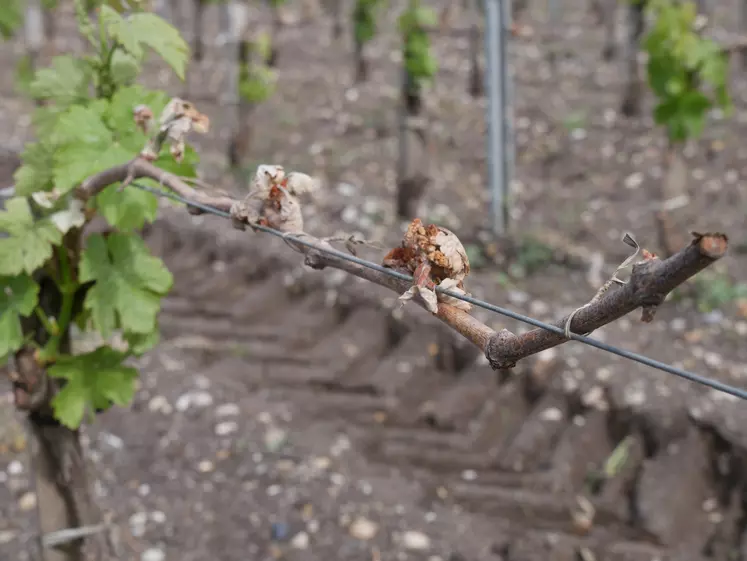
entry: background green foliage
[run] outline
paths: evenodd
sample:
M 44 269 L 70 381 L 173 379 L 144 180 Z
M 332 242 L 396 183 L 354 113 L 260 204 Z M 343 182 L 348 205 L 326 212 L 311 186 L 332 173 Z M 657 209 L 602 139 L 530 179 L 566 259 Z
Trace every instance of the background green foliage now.
M 438 69 L 438 63 L 431 51 L 431 42 L 427 29 L 435 26 L 438 20 L 436 12 L 431 8 L 422 6 L 419 0 L 409 0 L 408 7 L 401 15 L 398 23 L 400 31 L 403 37 L 403 44 L 405 67 L 414 84 L 419 85 L 431 80 L 435 75 Z
M 266 33 L 260 33 L 249 45 L 248 61 L 239 68 L 239 95 L 245 100 L 251 103 L 260 103 L 270 98 L 274 92 L 277 78 L 276 72 L 268 66 L 272 48 L 270 35 Z
M 357 44 L 363 45 L 372 40 L 376 33 L 376 25 L 377 13 L 380 8 L 384 4 L 384 0 L 357 0 L 353 11 L 354 37 Z
M 650 86 L 658 101 L 654 114 L 655 121 L 666 128 L 670 142 L 681 142 L 689 138 L 697 137 L 702 131 L 709 111 L 716 106 L 728 112 L 731 106 L 727 88 L 728 56 L 714 41 L 703 37 L 695 30 L 697 10 L 693 1 L 680 3 L 669 0 L 648 0 L 647 8 L 654 18 L 654 25 L 642 44 L 648 55 L 647 75 Z
M 75 189 L 86 178 L 106 168 L 128 162 L 139 154 L 148 139 L 133 121 L 133 108 L 146 103 L 157 117 L 169 100 L 166 94 L 134 84 L 147 53 L 156 52 L 180 77 L 184 77 L 189 49 L 175 28 L 154 14 L 142 12 L 123 14 L 117 1 L 99 2 L 96 22 L 86 14 L 91 2 L 76 0 L 76 12 L 80 31 L 90 44 L 90 53 L 80 58 L 58 56 L 28 79 L 28 95 L 45 103 L 32 115 L 37 140 L 27 144 L 22 155 L 22 165 L 15 174 L 16 194 L 0 213 L 0 231 L 8 235 L 0 239 L 0 363 L 25 345 L 37 345 L 39 360 L 48 366 L 49 375 L 67 381 L 52 402 L 56 417 L 69 428 L 78 426 L 87 411 L 128 403 L 134 392 L 137 372 L 122 362 L 151 348 L 158 341 L 157 318 L 161 299 L 169 290 L 174 280 L 159 258 L 151 255 L 136 230 L 155 218 L 158 205 L 154 195 L 112 184 L 85 204 L 75 196 Z M 63 343 L 73 323 L 109 339 L 118 331 L 128 345 L 123 352 L 105 344 L 85 355 L 66 354 Z M 39 280 L 42 274 L 51 277 L 63 298 L 58 317 L 49 317 L 39 303 Z M 196 155 L 189 147 L 181 164 L 173 161 L 166 146 L 155 163 L 160 167 L 181 176 L 195 176 Z M 43 347 L 23 334 L 21 319 L 36 315 L 50 337 Z M 104 216 L 114 233 L 89 236 L 83 244 L 83 233 L 93 214 Z M 80 310 L 74 310 L 73 299 L 85 283 L 89 287 Z

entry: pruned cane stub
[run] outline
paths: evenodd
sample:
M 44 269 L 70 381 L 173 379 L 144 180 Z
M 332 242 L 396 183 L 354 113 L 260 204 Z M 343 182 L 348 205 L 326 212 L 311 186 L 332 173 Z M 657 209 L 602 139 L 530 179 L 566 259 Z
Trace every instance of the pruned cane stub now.
M 655 310 L 672 290 L 723 256 L 728 248 L 728 237 L 721 233 L 693 234 L 693 241 L 686 247 L 666 260 L 661 260 L 650 254 L 642 261 L 634 265 L 630 279 L 616 290 L 610 290 L 575 312 L 574 331 L 588 333 L 624 316 L 638 308 L 643 308 L 642 322 L 652 321 Z M 494 370 L 513 368 L 519 360 L 568 341 L 564 333 L 570 317 L 566 317 L 552 324 L 555 330 L 537 328 L 517 336 L 506 329 L 492 335 L 485 346 L 485 355 Z

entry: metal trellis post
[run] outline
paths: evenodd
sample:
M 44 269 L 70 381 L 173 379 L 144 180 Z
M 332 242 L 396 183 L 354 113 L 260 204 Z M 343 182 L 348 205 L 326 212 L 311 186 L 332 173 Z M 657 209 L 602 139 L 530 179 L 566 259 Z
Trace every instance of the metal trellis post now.
M 485 0 L 486 27 L 485 34 L 486 75 L 488 99 L 487 115 L 488 125 L 488 149 L 487 153 L 493 230 L 497 235 L 504 235 L 508 229 L 509 213 L 509 189 L 513 164 L 513 155 L 512 128 L 510 122 L 510 105 L 511 91 L 507 58 L 507 37 L 510 24 L 510 9 L 509 0 Z

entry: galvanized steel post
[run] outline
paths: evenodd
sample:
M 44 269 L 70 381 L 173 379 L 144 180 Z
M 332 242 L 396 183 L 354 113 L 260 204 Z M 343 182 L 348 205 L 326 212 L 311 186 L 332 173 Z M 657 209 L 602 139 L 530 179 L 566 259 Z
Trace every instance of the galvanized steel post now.
M 503 235 L 507 232 L 509 219 L 509 186 L 511 180 L 514 156 L 512 127 L 510 120 L 510 102 L 512 95 L 507 57 L 507 37 L 510 26 L 510 9 L 509 0 L 485 0 L 486 25 L 485 36 L 486 75 L 488 102 L 487 108 L 488 136 L 487 160 L 491 197 L 491 209 L 493 230 L 496 235 Z

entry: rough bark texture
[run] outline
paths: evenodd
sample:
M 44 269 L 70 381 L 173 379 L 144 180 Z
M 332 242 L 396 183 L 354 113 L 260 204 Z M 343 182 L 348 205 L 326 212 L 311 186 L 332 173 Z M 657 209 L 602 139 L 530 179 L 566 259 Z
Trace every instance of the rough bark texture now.
M 204 45 L 202 37 L 203 33 L 203 20 L 204 16 L 205 0 L 195 0 L 194 5 L 195 12 L 193 22 L 193 57 L 196 62 L 202 62 L 204 55 Z
M 273 6 L 272 11 L 272 37 L 269 56 L 268 55 L 267 63 L 270 68 L 274 68 L 278 66 L 279 52 L 276 39 L 278 38 L 283 26 L 283 22 L 281 16 L 278 6 Z
M 481 38 L 480 27 L 478 21 L 478 15 L 475 9 L 472 15 L 475 21 L 470 28 L 470 67 L 469 92 L 472 97 L 481 97 L 484 93 L 484 79 L 482 70 L 479 62 L 480 42 Z
M 356 40 L 354 47 L 355 47 L 354 55 L 355 59 L 355 82 L 360 83 L 366 81 L 368 78 L 368 66 L 365 58 L 363 45 Z
M 616 57 L 618 53 L 618 48 L 616 40 L 615 25 L 615 19 L 618 3 L 616 0 L 596 0 L 593 4 L 598 21 L 604 27 L 605 33 L 605 42 L 602 53 L 602 58 L 607 61 L 610 61 Z
M 252 131 L 251 121 L 254 107 L 254 104 L 242 97 L 239 92 L 238 101 L 237 130 L 235 131 L 229 144 L 228 157 L 229 163 L 232 168 L 236 169 L 240 168 L 244 160 L 245 156 L 250 150 Z M 238 55 L 237 60 L 239 77 L 243 76 L 251 64 L 252 52 L 252 45 L 250 41 L 244 39 L 238 42 Z
M 86 464 L 78 433 L 61 425 L 54 419 L 50 403 L 55 391 L 55 383 L 36 362 L 33 350 L 23 349 L 16 354 L 17 376 L 14 380 L 14 392 L 17 408 L 28 411 L 28 419 L 32 437 L 31 448 L 37 494 L 40 532 L 44 534 L 97 523 L 96 509 L 91 497 L 87 481 Z M 59 291 L 49 277 L 40 279 L 40 305 L 48 316 L 58 317 L 61 303 Z M 82 540 L 77 540 L 45 551 L 45 561 L 78 561 L 86 559 Z M 34 317 L 24 323 L 24 332 L 33 334 L 36 341 L 43 345 L 47 340 L 47 335 Z M 69 341 L 64 341 L 63 352 L 69 349 Z M 103 559 L 103 551 L 94 558 Z M 78 300 L 78 307 L 82 302 L 82 295 Z
M 726 236 L 719 234 L 695 234 L 691 244 L 668 259 L 664 260 L 654 259 L 635 265 L 630 279 L 625 286 L 608 294 L 577 312 L 571 324 L 571 330 L 576 333 L 588 333 L 639 308 L 643 308 L 643 321 L 653 320 L 652 310 L 661 303 L 669 292 L 725 254 L 728 245 Z M 511 368 L 521 359 L 567 341 L 563 334 L 538 328 L 518 336 L 504 329 L 490 337 L 485 353 L 494 368 Z M 567 323 L 567 317 L 552 324 L 560 330 Z
M 407 70 L 403 68 L 402 75 L 402 104 L 399 117 L 399 153 L 397 185 L 397 213 L 400 218 L 413 219 L 419 214 L 419 204 L 430 180 L 428 154 L 426 133 L 423 126 L 413 127 L 410 122 L 420 114 L 422 107 L 421 92 L 418 84 L 414 83 Z

